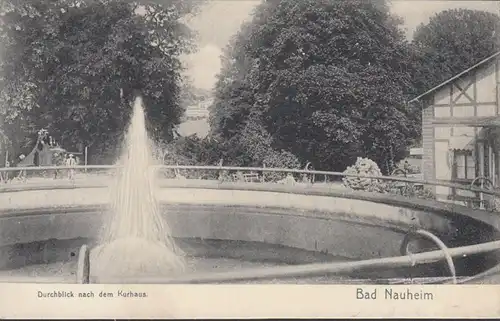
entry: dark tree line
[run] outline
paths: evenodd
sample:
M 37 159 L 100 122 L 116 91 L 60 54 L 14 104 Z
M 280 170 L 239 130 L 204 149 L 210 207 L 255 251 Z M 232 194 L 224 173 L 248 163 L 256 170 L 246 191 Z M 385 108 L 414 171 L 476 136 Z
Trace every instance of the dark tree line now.
M 114 153 L 129 119 L 131 101 L 138 92 L 143 96 L 152 135 L 158 140 L 172 139 L 172 126 L 178 123 L 183 112 L 179 103 L 182 67 L 179 56 L 193 48 L 191 32 L 179 19 L 194 8 L 189 1 L 166 1 L 162 3 L 107 0 L 54 0 L 25 1 L 7 0 L 2 2 L 0 25 L 0 39 L 2 46 L 0 70 L 0 107 L 1 125 L 9 135 L 16 151 L 31 149 L 37 129 L 45 128 L 61 141 L 64 147 L 73 149 L 89 146 L 96 161 L 108 161 Z M 143 14 L 136 14 L 139 4 L 143 9 Z
M 281 166 L 312 161 L 315 168 L 342 171 L 359 156 L 372 158 L 386 172 L 405 156 L 410 145 L 418 144 L 420 137 L 420 106 L 406 104 L 408 100 L 445 80 L 498 50 L 497 35 L 500 18 L 494 14 L 464 9 L 444 11 L 434 16 L 428 24 L 419 26 L 412 42 L 408 41 L 400 28 L 401 20 L 390 13 L 388 4 L 384 1 L 281 0 L 264 2 L 256 10 L 251 21 L 244 26 L 225 50 L 223 65 L 216 87 L 216 101 L 212 107 L 211 120 L 212 135 L 221 142 L 220 146 L 234 163 L 240 165 L 257 165 L 266 161 L 265 155 L 287 153 L 295 158 L 295 162 L 281 161 Z

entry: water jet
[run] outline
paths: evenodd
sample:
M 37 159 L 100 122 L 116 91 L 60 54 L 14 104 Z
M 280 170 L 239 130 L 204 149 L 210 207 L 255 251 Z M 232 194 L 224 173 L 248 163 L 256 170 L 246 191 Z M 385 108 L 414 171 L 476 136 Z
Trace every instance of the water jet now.
M 156 185 L 156 174 L 152 167 L 155 163 L 152 155 L 152 143 L 149 139 L 146 130 L 144 109 L 142 99 L 139 95 L 135 100 L 130 125 L 127 131 L 122 154 L 117 165 L 121 165 L 111 186 L 111 205 L 107 213 L 108 221 L 104 224 L 99 246 L 94 249 L 90 259 L 97 264 L 91 265 L 97 267 L 89 273 L 99 275 L 146 276 L 177 273 L 184 269 L 182 254 L 173 241 L 167 222 L 160 215 L 155 193 Z

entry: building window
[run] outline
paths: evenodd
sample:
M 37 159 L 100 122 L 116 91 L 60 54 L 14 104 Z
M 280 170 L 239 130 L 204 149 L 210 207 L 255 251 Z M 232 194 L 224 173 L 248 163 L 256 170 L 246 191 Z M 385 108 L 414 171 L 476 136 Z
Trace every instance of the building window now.
M 473 180 L 476 176 L 476 168 L 474 159 L 471 151 L 455 151 L 454 160 L 455 158 L 455 178 L 463 180 Z

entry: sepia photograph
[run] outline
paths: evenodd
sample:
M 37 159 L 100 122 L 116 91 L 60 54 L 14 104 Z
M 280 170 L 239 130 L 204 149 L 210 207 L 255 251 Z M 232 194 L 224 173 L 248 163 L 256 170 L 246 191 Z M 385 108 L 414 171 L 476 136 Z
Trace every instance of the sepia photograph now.
M 439 299 L 426 285 L 500 285 L 500 1 L 311 0 L 1 0 L 0 9 L 0 287 L 16 284 L 33 284 L 45 287 L 33 290 L 32 298 L 148 298 L 147 285 L 267 285 L 330 285 L 355 286 L 344 295 L 355 301 L 431 301 Z M 89 290 L 91 285 L 129 285 L 119 291 Z M 84 290 L 77 292 L 46 286 L 76 284 Z

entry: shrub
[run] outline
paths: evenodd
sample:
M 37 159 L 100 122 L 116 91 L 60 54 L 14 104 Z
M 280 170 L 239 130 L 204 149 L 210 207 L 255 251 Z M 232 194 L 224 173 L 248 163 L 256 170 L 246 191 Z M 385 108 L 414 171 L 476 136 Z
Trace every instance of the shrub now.
M 296 169 L 300 168 L 300 163 L 297 157 L 291 153 L 286 151 L 277 151 L 269 149 L 263 161 L 266 167 L 271 168 L 279 168 Z M 264 172 L 264 177 L 265 181 L 278 181 L 286 177 L 288 173 L 268 172 Z
M 417 188 L 414 184 L 410 183 L 406 183 L 402 188 L 393 188 L 389 190 L 389 192 L 396 195 L 400 195 L 406 197 L 414 198 L 429 199 L 435 199 L 435 195 L 434 194 L 430 189 L 426 188 Z
M 382 180 L 374 179 L 366 177 L 361 177 L 345 176 L 343 179 L 343 184 L 347 187 L 354 190 L 358 190 L 384 193 L 386 190 L 386 184 Z M 358 157 L 354 165 L 348 167 L 344 172 L 344 174 L 358 175 L 365 176 L 382 176 L 381 170 L 375 162 L 367 158 Z
M 232 180 L 232 178 L 229 172 L 230 171 L 224 170 L 220 172 L 218 176 L 218 179 L 220 183 L 225 182 L 231 182 Z
M 422 189 L 416 190 L 414 196 L 418 198 L 427 199 L 435 199 L 435 195 L 434 194 L 430 189 L 426 188 Z

